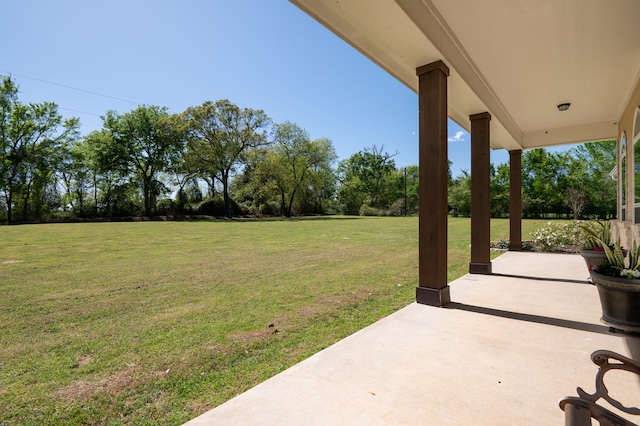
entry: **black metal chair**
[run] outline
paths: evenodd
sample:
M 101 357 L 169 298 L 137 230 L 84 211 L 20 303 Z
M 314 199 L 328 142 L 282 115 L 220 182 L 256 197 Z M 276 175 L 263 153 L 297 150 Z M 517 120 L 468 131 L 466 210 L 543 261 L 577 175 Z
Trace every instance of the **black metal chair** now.
M 559 403 L 560 407 L 565 413 L 565 426 L 590 426 L 593 419 L 597 420 L 601 426 L 639 426 L 630 421 L 595 403 L 601 398 L 622 412 L 633 415 L 640 415 L 640 407 L 627 407 L 610 396 L 607 388 L 604 383 L 604 375 L 611 370 L 621 370 L 634 373 L 640 378 L 640 363 L 614 352 L 599 349 L 591 354 L 591 359 L 599 367 L 596 377 L 596 390 L 595 394 L 589 394 L 579 387 L 577 389 L 578 397 L 565 397 Z

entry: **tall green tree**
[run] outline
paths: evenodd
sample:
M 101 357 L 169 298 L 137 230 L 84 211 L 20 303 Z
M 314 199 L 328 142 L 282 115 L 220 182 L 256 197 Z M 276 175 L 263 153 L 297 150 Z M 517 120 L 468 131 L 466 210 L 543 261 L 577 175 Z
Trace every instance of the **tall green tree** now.
M 298 212 L 305 214 L 323 214 L 327 202 L 334 198 L 337 182 L 333 168 L 334 163 L 337 158 L 332 142 L 327 138 L 320 138 L 312 141 L 313 148 L 317 153 L 316 158 L 312 162 L 304 183 L 300 188 L 297 199 Z
M 0 80 L 0 185 L 7 210 L 7 219 L 9 223 L 14 220 L 13 213 L 19 198 L 23 220 L 29 217 L 29 207 L 34 193 L 44 196 L 54 174 L 55 158 L 56 151 L 62 146 L 78 137 L 79 122 L 77 118 L 65 119 L 58 113 L 57 105 L 50 102 L 23 104 L 18 100 L 18 87 L 10 77 L 2 76 Z M 40 202 L 44 199 L 40 196 L 36 204 L 36 210 L 40 209 Z
M 453 215 L 470 216 L 471 212 L 471 176 L 467 170 L 462 170 L 461 175 L 453 179 L 449 187 L 448 196 L 448 202 L 449 208 Z
M 416 165 L 406 166 L 402 171 L 403 177 L 403 185 L 402 191 L 404 196 L 406 186 L 406 207 L 403 202 L 403 209 L 406 209 L 406 214 L 414 214 L 418 211 L 419 199 L 419 167 Z
M 273 134 L 273 145 L 267 156 L 265 164 L 266 170 L 280 193 L 281 214 L 290 217 L 292 213 L 294 202 L 304 189 L 315 186 L 317 190 L 321 190 L 326 183 L 322 176 L 322 171 L 326 171 L 335 159 L 336 155 L 331 140 L 324 138 L 311 141 L 307 132 L 296 124 L 287 121 L 281 124 L 274 125 Z
M 509 215 L 510 201 L 510 169 L 508 164 L 503 163 L 496 166 L 491 163 L 490 170 L 490 177 L 491 213 L 492 217 L 505 217 Z
M 617 163 L 617 144 L 615 140 L 598 142 L 581 144 L 569 150 L 572 157 L 570 167 L 569 181 L 568 186 L 583 192 L 586 198 L 585 202 L 584 213 L 588 215 L 604 219 L 615 217 L 617 200 L 617 184 L 610 176 Z
M 93 216 L 109 216 L 116 211 L 125 214 L 134 214 L 133 210 L 129 212 L 122 204 L 123 200 L 120 196 L 120 205 L 116 200 L 115 194 L 119 192 L 118 188 L 126 186 L 129 175 L 128 169 L 120 157 L 111 154 L 114 150 L 114 141 L 112 133 L 105 129 L 88 133 L 76 147 L 81 161 L 89 175 L 90 196 L 92 200 Z
M 242 173 L 234 178 L 231 185 L 231 190 L 236 201 L 242 206 L 243 210 L 252 214 L 261 214 L 274 215 L 278 213 L 278 207 L 280 202 L 278 189 L 273 180 L 267 162 L 270 148 L 266 147 L 262 147 L 248 150 L 245 155 L 245 163 Z
M 524 213 L 530 217 L 541 217 L 547 214 L 569 214 L 569 209 L 566 204 L 567 176 L 569 172 L 569 163 L 570 155 L 566 153 L 558 153 L 550 152 L 544 149 L 536 149 L 524 152 L 522 162 L 522 180 Z
M 193 168 L 211 179 L 213 184 L 213 177 L 220 182 L 223 190 L 224 208 L 225 217 L 231 217 L 229 190 L 230 179 L 238 170 L 243 163 L 246 150 L 268 145 L 269 141 L 266 136 L 266 131 L 271 123 L 270 118 L 261 110 L 255 110 L 248 108 L 240 108 L 226 99 L 213 102 L 208 101 L 199 106 L 188 108 L 182 115 L 186 128 L 188 143 L 187 160 Z
M 400 189 L 395 175 L 396 167 L 393 158 L 397 153 L 390 154 L 384 151 L 384 146 L 379 148 L 375 146 L 356 153 L 338 165 L 338 174 L 341 186 L 338 191 L 339 200 L 345 207 L 345 212 L 349 214 L 357 214 L 361 206 L 365 204 L 375 208 L 389 207 L 400 195 Z
M 62 208 L 65 212 L 69 208 L 77 215 L 81 217 L 85 214 L 85 203 L 89 189 L 90 180 L 88 168 L 86 167 L 84 145 L 79 142 L 71 146 L 66 146 L 59 152 L 60 164 L 58 168 L 59 181 L 64 190 L 62 197 Z
M 108 153 L 119 165 L 129 171 L 133 178 L 141 182 L 145 216 L 151 216 L 153 200 L 160 188 L 158 177 L 160 173 L 166 170 L 173 157 L 182 154 L 183 141 L 169 119 L 167 109 L 163 107 L 142 105 L 126 114 L 118 114 L 114 111 L 108 111 L 104 119 L 104 128 L 111 133 L 113 143 L 109 146 Z
M 176 195 L 176 209 L 179 214 L 185 213 L 186 206 L 189 198 L 186 192 L 187 186 L 193 182 L 197 182 L 196 178 L 197 172 L 189 167 L 189 166 L 184 155 L 178 157 L 167 167 L 171 177 L 171 184 L 177 188 Z

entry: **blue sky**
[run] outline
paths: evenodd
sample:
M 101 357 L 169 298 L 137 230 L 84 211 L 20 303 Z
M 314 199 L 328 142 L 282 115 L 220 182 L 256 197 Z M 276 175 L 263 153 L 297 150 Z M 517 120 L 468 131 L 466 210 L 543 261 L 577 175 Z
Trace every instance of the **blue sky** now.
M 101 117 L 108 109 L 126 113 L 140 104 L 165 106 L 175 113 L 208 100 L 227 98 L 239 106 L 263 110 L 276 122 L 291 121 L 306 129 L 313 139 L 323 137 L 331 139 L 340 158 L 346 158 L 365 147 L 383 146 L 387 152 L 400 152 L 395 158 L 397 167 L 418 163 L 417 96 L 350 46 L 285 0 L 115 0 L 105 1 L 69 0 L 0 0 L 3 18 L 0 34 L 4 42 L 0 59 L 0 75 L 11 74 L 20 86 L 20 101 L 25 102 L 54 101 L 63 115 L 80 117 L 83 135 L 102 127 Z M 470 169 L 469 135 L 451 121 L 449 127 L 449 156 L 454 176 L 462 169 Z M 509 161 L 506 151 L 492 151 L 491 161 L 497 164 Z

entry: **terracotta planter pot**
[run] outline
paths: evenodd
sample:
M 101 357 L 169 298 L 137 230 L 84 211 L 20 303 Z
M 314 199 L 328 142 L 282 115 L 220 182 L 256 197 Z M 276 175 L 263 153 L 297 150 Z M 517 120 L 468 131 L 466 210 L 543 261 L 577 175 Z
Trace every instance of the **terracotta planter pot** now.
M 603 262 L 607 260 L 606 253 L 603 251 L 597 251 L 590 249 L 584 249 L 579 251 L 587 266 L 589 271 L 593 270 L 600 266 Z
M 591 271 L 591 276 L 592 282 L 597 286 L 603 314 L 601 320 L 605 324 L 625 331 L 634 332 L 640 332 L 640 279 L 630 279 L 605 275 Z

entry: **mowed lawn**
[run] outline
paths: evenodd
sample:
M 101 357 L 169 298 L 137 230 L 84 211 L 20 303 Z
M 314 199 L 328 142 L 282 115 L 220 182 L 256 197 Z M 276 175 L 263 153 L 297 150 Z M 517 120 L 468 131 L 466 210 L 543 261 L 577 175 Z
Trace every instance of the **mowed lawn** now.
M 417 280 L 417 218 L 358 218 L 334 217 L 281 220 L 240 220 L 197 222 L 146 222 L 22 225 L 0 227 L 0 425 L 46 424 L 180 424 L 208 410 L 367 325 L 414 301 Z M 468 271 L 470 219 L 450 218 L 449 281 Z M 492 239 L 508 238 L 508 219 L 492 221 Z M 524 235 L 542 225 L 545 221 L 524 221 Z

